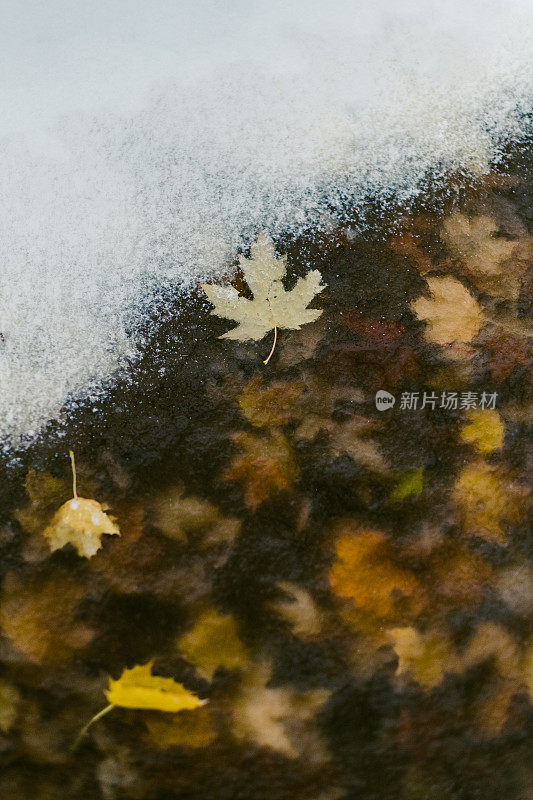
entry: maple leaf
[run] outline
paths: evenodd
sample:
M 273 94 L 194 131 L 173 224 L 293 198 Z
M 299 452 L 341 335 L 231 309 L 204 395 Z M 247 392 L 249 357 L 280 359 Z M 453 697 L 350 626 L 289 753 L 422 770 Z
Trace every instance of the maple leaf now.
M 52 551 L 59 549 L 70 543 L 74 546 L 80 556 L 90 558 L 102 547 L 101 537 L 105 534 L 110 535 L 121 535 L 118 527 L 104 511 L 102 505 L 96 501 L 78 497 L 68 501 L 60 507 L 43 533 L 48 542 Z
M 389 632 L 395 652 L 399 659 L 396 675 L 411 674 L 420 685 L 426 688 L 431 688 L 440 683 L 446 671 L 451 668 L 453 648 L 446 636 L 439 632 L 430 632 L 422 634 L 413 627 L 393 628 Z
M 453 277 L 428 277 L 427 282 L 432 297 L 421 297 L 411 303 L 411 308 L 416 315 L 418 319 L 426 322 L 425 337 L 429 341 L 449 348 L 449 355 L 462 354 L 461 345 L 468 344 L 476 336 L 483 324 L 483 320 L 481 308 L 475 299 L 463 285 Z
M 464 529 L 467 534 L 480 536 L 501 543 L 505 542 L 504 525 L 518 524 L 523 517 L 525 501 L 529 494 L 528 489 L 515 483 L 506 471 L 481 461 L 468 464 L 460 474 L 454 487 L 454 497 L 462 513 Z
M 76 474 L 74 456 L 71 450 L 71 456 L 73 476 L 73 498 L 62 505 L 58 510 L 43 533 L 48 542 L 52 551 L 59 549 L 70 543 L 74 546 L 80 556 L 90 558 L 102 547 L 101 538 L 104 534 L 113 535 L 121 535 L 118 527 L 105 512 L 101 504 L 94 500 L 78 497 L 76 486 Z
M 242 411 L 250 423 L 256 427 L 269 427 L 286 424 L 294 417 L 297 412 L 295 401 L 302 393 L 305 387 L 300 383 L 278 382 L 265 386 L 261 378 L 253 378 L 238 399 L 239 405 Z
M 473 445 L 476 450 L 481 453 L 489 453 L 503 448 L 505 430 L 499 414 L 496 410 L 490 409 L 472 409 L 467 412 L 467 416 L 469 423 L 462 428 L 460 435 L 462 440 Z
M 430 582 L 433 602 L 437 608 L 452 607 L 464 608 L 477 605 L 482 600 L 493 581 L 494 575 L 491 565 L 478 553 L 470 549 L 463 543 L 445 538 L 441 545 L 435 548 L 429 560 L 424 559 L 424 567 L 430 570 Z
M 251 739 L 261 746 L 278 751 L 291 758 L 298 757 L 306 747 L 310 724 L 318 708 L 324 704 L 330 695 L 329 691 L 321 689 L 298 692 L 290 687 L 268 687 L 272 667 L 266 662 L 259 662 L 251 666 L 244 677 L 233 705 L 233 730 L 238 739 Z M 311 756 L 316 757 L 318 743 L 316 739 L 310 743 Z
M 516 299 L 520 290 L 520 280 L 526 268 L 525 260 L 516 257 L 523 248 L 517 241 L 510 241 L 498 235 L 498 226 L 491 217 L 484 215 L 475 216 L 470 218 L 456 211 L 444 221 L 441 237 L 453 253 L 461 258 L 479 289 L 503 299 Z
M 396 485 L 389 495 L 388 502 L 400 502 L 408 498 L 420 495 L 423 489 L 423 478 L 424 468 L 415 469 L 407 471 L 398 478 Z
M 290 581 L 280 581 L 275 584 L 285 595 L 285 599 L 281 599 L 271 603 L 270 607 L 282 616 L 289 624 L 293 635 L 306 640 L 313 639 L 321 633 L 323 625 L 322 615 L 308 591 Z
M 236 289 L 230 286 L 220 286 L 204 284 L 201 287 L 214 307 L 212 314 L 238 322 L 238 326 L 219 337 L 244 341 L 261 339 L 273 329 L 275 334 L 274 347 L 278 328 L 289 329 L 299 329 L 302 325 L 315 321 L 323 311 L 307 309 L 312 299 L 325 288 L 321 281 L 321 273 L 316 270 L 309 272 L 305 278 L 299 278 L 292 290 L 286 291 L 281 282 L 286 272 L 286 256 L 276 257 L 273 242 L 260 233 L 257 241 L 251 248 L 251 258 L 239 257 L 240 265 L 247 283 L 253 295 L 253 300 L 241 297 Z
M 230 465 L 222 475 L 222 480 L 229 481 L 244 481 L 244 499 L 247 506 L 253 510 L 274 493 L 287 488 L 292 483 L 296 476 L 296 469 L 288 442 L 281 432 L 274 431 L 265 437 L 257 437 L 245 432 L 238 432 L 232 435 L 233 440 L 242 452 L 235 456 Z
M 180 651 L 196 666 L 199 673 L 211 682 L 214 673 L 220 665 L 229 670 L 239 669 L 247 664 L 247 652 L 238 636 L 236 621 L 232 616 L 219 614 L 216 610 L 210 609 L 202 614 L 196 622 L 193 628 L 179 639 L 177 645 Z
M 150 744 L 160 747 L 171 747 L 175 746 L 196 748 L 205 747 L 211 743 L 215 737 L 215 732 L 209 708 L 205 707 L 193 711 L 183 710 L 176 714 L 147 714 L 145 720 L 148 733 L 146 738 Z
M 380 425 L 371 419 L 353 413 L 346 419 L 339 421 L 333 417 L 336 404 L 341 401 L 350 403 L 355 401 L 360 402 L 365 398 L 356 388 L 332 386 L 328 382 L 314 376 L 307 379 L 305 392 L 301 394 L 295 404 L 294 418 L 301 420 L 294 434 L 296 441 L 312 440 L 322 432 L 327 433 L 329 438 L 329 450 L 334 458 L 347 455 L 356 463 L 362 465 L 375 472 L 384 474 L 389 470 L 378 445 L 368 436 Z
M 172 486 L 166 491 L 156 496 L 154 500 L 150 502 L 149 510 L 152 523 L 167 537 L 182 542 L 194 543 L 201 552 L 220 545 L 228 545 L 232 543 L 240 528 L 240 523 L 237 519 L 224 516 L 217 507 L 208 501 L 191 495 L 186 495 L 185 490 L 180 486 Z
M 388 541 L 384 534 L 378 531 L 342 532 L 335 542 L 336 559 L 329 572 L 330 585 L 334 593 L 341 598 L 351 599 L 359 610 L 379 618 L 389 618 L 394 616 L 397 600 L 402 596 L 413 599 L 416 606 L 420 586 L 414 575 L 396 564 L 390 558 Z M 343 525 L 341 531 L 347 526 Z
M 95 633 L 76 617 L 76 609 L 85 592 L 84 586 L 74 579 L 61 575 L 54 575 L 47 578 L 41 575 L 26 575 L 22 578 L 10 572 L 4 580 L 0 610 L 0 626 L 3 634 L 11 640 L 17 649 L 33 662 L 62 662 L 76 651 L 84 647 L 92 640 Z

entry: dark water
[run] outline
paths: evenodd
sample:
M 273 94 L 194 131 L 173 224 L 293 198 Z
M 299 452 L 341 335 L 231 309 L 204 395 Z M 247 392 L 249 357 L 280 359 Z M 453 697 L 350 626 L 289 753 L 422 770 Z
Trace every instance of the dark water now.
M 532 182 L 527 158 L 511 154 L 505 172 L 422 207 L 382 218 L 363 236 L 349 219 L 326 236 L 276 243 L 289 257 L 288 287 L 312 265 L 328 285 L 313 305 L 325 310 L 319 320 L 297 332 L 281 331 L 272 361 L 263 366 L 272 338 L 246 344 L 218 340 L 231 324 L 211 315 L 201 292 L 185 299 L 168 292 L 165 315 L 156 307 L 157 333 L 149 326 L 136 384 L 118 384 L 105 399 L 80 407 L 60 437 L 52 424 L 43 443 L 4 467 L 1 486 L 0 797 L 11 798 L 280 800 L 286 798 L 362 800 L 525 800 L 533 796 L 531 757 L 533 673 L 533 544 L 528 527 L 530 352 Z M 152 659 L 155 674 L 171 677 L 210 702 L 196 710 L 176 713 L 118 708 L 93 725 L 74 753 L 69 749 L 83 725 L 104 706 L 108 678 Z M 105 503 L 121 529 L 121 537 L 106 536 L 93 559 L 80 558 L 71 544 L 51 554 L 43 533 L 54 512 L 71 497 L 69 449 L 76 450 L 79 494 Z M 444 290 L 444 304 L 429 306 L 429 319 L 416 300 L 430 296 L 427 288 Z M 373 397 L 381 389 L 395 396 L 395 407 L 378 411 Z M 458 406 L 443 407 L 442 393 L 457 392 Z M 461 408 L 462 397 L 475 395 L 475 409 Z M 417 408 L 406 408 L 407 395 L 418 394 Z

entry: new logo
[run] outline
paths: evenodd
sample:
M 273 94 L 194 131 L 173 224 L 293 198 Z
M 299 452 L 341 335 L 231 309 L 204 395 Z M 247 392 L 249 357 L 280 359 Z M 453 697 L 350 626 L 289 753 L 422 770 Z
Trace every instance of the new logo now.
M 393 407 L 395 403 L 395 396 L 384 390 L 379 390 L 375 396 L 375 402 L 377 410 L 383 411 Z

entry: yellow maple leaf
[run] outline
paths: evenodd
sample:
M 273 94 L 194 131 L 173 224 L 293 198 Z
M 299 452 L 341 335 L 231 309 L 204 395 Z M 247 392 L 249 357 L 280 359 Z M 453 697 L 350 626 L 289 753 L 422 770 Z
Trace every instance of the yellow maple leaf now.
M 52 552 L 59 549 L 67 544 L 71 544 L 78 550 L 78 555 L 90 558 L 101 548 L 103 535 L 120 536 L 119 528 L 105 512 L 101 504 L 94 500 L 88 500 L 83 497 L 79 497 L 76 488 L 76 465 L 74 461 L 74 454 L 71 449 L 70 456 L 72 464 L 72 489 L 73 497 L 61 506 L 56 512 L 42 533 L 48 541 Z
M 448 347 L 468 344 L 476 336 L 483 324 L 483 319 L 481 307 L 467 289 L 459 281 L 451 276 L 443 277 L 428 277 L 427 282 L 432 297 L 421 297 L 411 303 L 411 307 L 418 319 L 426 322 L 425 336 L 428 341 Z
M 488 464 L 483 461 L 477 461 L 466 466 L 459 475 L 454 488 L 454 497 L 462 513 L 464 529 L 468 535 L 476 535 L 502 543 L 505 539 L 504 524 L 518 524 L 524 515 L 524 502 L 529 493 L 528 489 L 515 483 L 507 473 L 500 467 Z
M 207 680 L 211 680 L 216 669 L 221 666 L 229 670 L 241 668 L 247 663 L 247 652 L 239 638 L 235 619 L 229 615 L 221 615 L 214 609 L 210 609 L 201 615 L 192 629 L 178 640 L 178 647 L 188 660 L 195 664 L 200 674 L 204 676 Z
M 94 500 L 78 497 L 76 486 L 76 474 L 74 456 L 71 450 L 70 455 L 72 464 L 73 480 L 73 498 L 62 505 L 55 514 L 43 533 L 48 542 L 52 551 L 59 549 L 70 543 L 74 546 L 80 556 L 90 558 L 102 547 L 101 538 L 104 534 L 113 535 L 121 535 L 118 527 L 105 512 L 101 504 Z
M 310 272 L 304 278 L 299 278 L 292 290 L 286 291 L 282 283 L 286 270 L 286 256 L 277 259 L 272 241 L 260 233 L 257 241 L 251 248 L 251 258 L 239 257 L 240 265 L 247 283 L 253 295 L 253 300 L 241 297 L 236 289 L 230 286 L 220 286 L 204 284 L 201 287 L 214 307 L 212 314 L 238 322 L 238 326 L 219 337 L 240 340 L 261 340 L 269 331 L 274 330 L 274 344 L 271 352 L 265 363 L 270 359 L 275 346 L 278 328 L 289 329 L 298 329 L 304 324 L 315 321 L 323 311 L 307 309 L 312 299 L 323 290 L 320 271 L 314 270 Z
M 489 453 L 503 448 L 505 429 L 498 412 L 493 409 L 472 409 L 467 412 L 468 424 L 463 427 L 460 434 L 461 438 L 466 442 L 473 445 L 476 450 L 481 453 Z
M 70 543 L 74 546 L 81 557 L 91 558 L 102 547 L 101 538 L 104 534 L 111 535 L 121 535 L 118 527 L 104 511 L 100 503 L 96 501 L 78 497 L 68 501 L 60 507 L 43 533 L 48 541 L 52 551 L 59 549 Z
M 208 702 L 200 699 L 181 684 L 169 678 L 153 675 L 151 670 L 153 661 L 143 665 L 137 665 L 130 669 L 125 669 L 117 681 L 109 677 L 109 688 L 105 693 L 110 705 L 136 709 L 150 709 L 171 712 L 196 709 Z
M 233 440 L 238 446 L 241 452 L 233 458 L 231 464 L 222 475 L 222 480 L 240 481 L 244 482 L 244 499 L 247 506 L 252 509 L 256 508 L 265 500 L 276 492 L 287 489 L 296 477 L 296 469 L 290 447 L 286 439 L 281 432 L 275 430 L 267 436 L 257 437 L 245 432 L 238 432 L 232 435 Z
M 337 596 L 353 600 L 357 608 L 377 618 L 388 618 L 394 615 L 397 600 L 403 596 L 414 600 L 416 605 L 420 586 L 414 575 L 396 564 L 390 559 L 388 541 L 383 533 L 375 531 L 363 531 L 358 533 L 351 532 L 342 534 L 335 543 L 336 559 L 330 570 L 329 577 L 332 590 Z

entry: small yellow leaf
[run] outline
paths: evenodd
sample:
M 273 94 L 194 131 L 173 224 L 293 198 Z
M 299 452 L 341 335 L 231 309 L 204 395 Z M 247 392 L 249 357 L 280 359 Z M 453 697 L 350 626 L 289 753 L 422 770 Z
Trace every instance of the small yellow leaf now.
M 238 635 L 235 619 L 229 615 L 222 615 L 213 609 L 206 612 L 198 619 L 194 627 L 178 640 L 179 650 L 185 655 L 187 659 L 194 663 L 198 670 L 207 680 L 211 680 L 216 669 L 221 666 L 229 670 L 241 668 L 247 664 L 247 653 Z
M 431 688 L 441 682 L 452 652 L 451 645 L 445 637 L 438 633 L 422 634 L 412 627 L 403 628 L 395 628 L 389 631 L 393 646 L 399 658 L 396 674 L 401 675 L 410 673 L 418 683 L 426 688 Z
M 56 513 L 44 531 L 44 535 L 48 540 L 52 551 L 62 548 L 69 543 L 73 545 L 80 556 L 91 558 L 102 547 L 101 539 L 102 535 L 121 535 L 118 527 L 104 511 L 100 503 L 96 501 L 79 497 L 73 498 L 62 505 Z
M 106 696 L 110 705 L 136 709 L 151 709 L 169 712 L 177 712 L 183 710 L 191 710 L 203 705 L 208 701 L 200 699 L 181 684 L 170 678 L 152 675 L 151 669 L 152 661 L 144 665 L 137 665 L 130 669 L 125 669 L 118 680 L 109 679 L 109 688 L 106 692 Z
M 423 488 L 423 468 L 411 470 L 404 473 L 400 476 L 396 485 L 388 497 L 389 502 L 400 502 L 408 498 L 420 495 Z
M 473 409 L 466 412 L 470 423 L 463 427 L 460 434 L 463 441 L 473 445 L 476 450 L 481 453 L 489 453 L 503 448 L 505 429 L 498 412 L 492 409 Z

